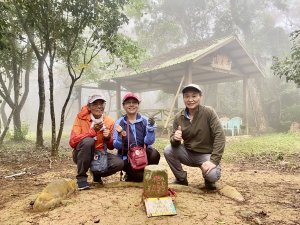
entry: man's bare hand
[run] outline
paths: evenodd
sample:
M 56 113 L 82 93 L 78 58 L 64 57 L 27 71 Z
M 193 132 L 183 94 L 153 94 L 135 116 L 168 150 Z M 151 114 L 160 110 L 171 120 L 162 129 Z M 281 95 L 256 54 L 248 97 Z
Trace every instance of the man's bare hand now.
M 103 137 L 106 139 L 110 139 L 110 130 L 105 128 L 103 131 Z
M 210 161 L 207 161 L 203 163 L 200 168 L 201 168 L 202 171 L 204 175 L 207 175 L 210 171 L 216 167 L 216 165 Z
M 102 129 L 104 124 L 102 123 L 104 122 L 98 122 L 100 123 L 95 123 L 93 127 L 96 132 L 101 130 Z
M 178 128 L 175 132 L 173 138 L 175 139 L 173 140 L 180 141 L 182 140 L 182 135 L 181 126 L 178 126 Z

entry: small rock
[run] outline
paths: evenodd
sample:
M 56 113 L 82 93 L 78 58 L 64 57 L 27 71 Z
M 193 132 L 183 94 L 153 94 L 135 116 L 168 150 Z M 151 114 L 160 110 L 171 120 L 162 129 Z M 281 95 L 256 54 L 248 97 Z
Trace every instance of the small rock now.
M 256 214 L 254 212 L 245 210 L 240 212 L 240 216 L 247 219 L 251 218 Z
M 286 161 L 282 161 L 279 163 L 281 166 L 285 166 L 289 164 L 290 163 Z
M 267 216 L 267 212 L 266 212 L 262 210 L 257 213 L 258 214 L 261 216 Z
M 262 225 L 263 224 L 261 220 L 259 219 L 261 218 L 255 217 L 254 220 L 255 223 L 259 225 Z

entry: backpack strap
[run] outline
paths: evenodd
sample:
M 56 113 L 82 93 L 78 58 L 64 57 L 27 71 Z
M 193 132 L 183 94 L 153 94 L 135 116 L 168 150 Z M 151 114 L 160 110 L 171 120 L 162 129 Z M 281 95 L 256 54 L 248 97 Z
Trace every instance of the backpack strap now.
M 127 129 L 126 127 L 127 136 L 128 146 L 127 147 L 129 152 L 130 146 L 130 135 L 129 124 L 129 120 L 127 120 Z

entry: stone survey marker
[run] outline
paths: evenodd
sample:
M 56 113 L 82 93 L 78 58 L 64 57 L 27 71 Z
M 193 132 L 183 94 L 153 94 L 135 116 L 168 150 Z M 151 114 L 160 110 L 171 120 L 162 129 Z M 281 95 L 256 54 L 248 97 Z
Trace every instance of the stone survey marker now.
M 164 197 L 168 195 L 168 179 L 167 170 L 164 166 L 158 165 L 149 165 L 145 167 L 144 174 L 144 178 L 143 182 L 144 186 L 144 197 L 148 198 L 149 197 Z
M 147 165 L 144 171 L 144 178 L 143 182 L 144 188 L 144 200 L 146 209 L 146 213 L 148 217 L 156 216 L 171 215 L 176 215 L 176 210 L 171 197 L 169 197 L 168 186 L 168 180 L 167 169 L 160 165 Z

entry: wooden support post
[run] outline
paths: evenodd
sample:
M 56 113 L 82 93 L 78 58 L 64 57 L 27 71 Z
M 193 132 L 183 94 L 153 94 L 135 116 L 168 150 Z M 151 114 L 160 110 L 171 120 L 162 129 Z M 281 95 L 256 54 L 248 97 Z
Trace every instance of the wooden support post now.
M 182 87 L 182 86 L 185 76 L 183 76 L 177 90 L 176 94 L 174 98 L 170 109 L 169 114 L 165 123 L 164 128 L 165 129 L 166 129 L 170 120 L 172 112 L 173 112 L 176 100 L 178 97 L 180 91 Z
M 117 118 L 121 117 L 121 86 L 119 82 L 117 82 L 116 97 L 116 102 L 117 114 Z
M 186 74 L 185 83 L 186 85 L 192 83 L 192 68 L 193 62 L 191 61 L 190 60 L 187 64 Z
M 178 101 L 178 96 L 175 100 L 174 113 L 176 114 L 177 113 L 179 108 Z
M 248 108 L 249 94 L 248 77 L 245 77 L 243 80 L 243 123 L 245 126 L 246 133 L 248 136 L 249 132 L 248 115 Z

